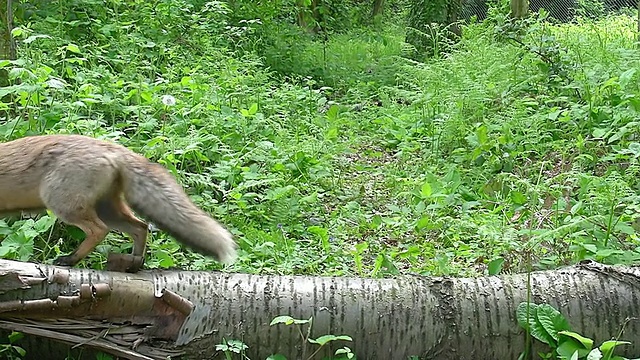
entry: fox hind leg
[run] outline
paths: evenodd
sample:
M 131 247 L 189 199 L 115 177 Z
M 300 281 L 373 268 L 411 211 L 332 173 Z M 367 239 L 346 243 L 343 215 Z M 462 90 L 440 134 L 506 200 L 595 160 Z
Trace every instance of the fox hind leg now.
M 113 188 L 116 180 L 116 172 L 108 168 L 108 164 L 98 162 L 88 163 L 80 161 L 67 161 L 59 164 L 55 170 L 47 174 L 40 187 L 40 195 L 46 207 L 50 209 L 61 221 L 79 227 L 86 235 L 85 239 L 71 255 L 61 256 L 54 260 L 54 264 L 59 265 L 73 266 L 88 255 L 107 235 L 109 228 L 99 216 L 96 210 L 96 205 L 99 199 Z
M 106 236 L 109 231 L 107 226 L 98 216 L 93 208 L 79 209 L 72 209 L 71 212 L 65 211 L 68 209 L 61 210 L 54 208 L 51 209 L 63 222 L 74 225 L 80 228 L 86 235 L 85 239 L 71 255 L 61 256 L 54 260 L 55 265 L 73 266 L 88 255 Z
M 132 255 L 144 257 L 148 232 L 146 223 L 136 217 L 133 212 L 117 192 L 99 200 L 96 205 L 96 211 L 101 220 L 110 228 L 129 234 L 134 240 Z

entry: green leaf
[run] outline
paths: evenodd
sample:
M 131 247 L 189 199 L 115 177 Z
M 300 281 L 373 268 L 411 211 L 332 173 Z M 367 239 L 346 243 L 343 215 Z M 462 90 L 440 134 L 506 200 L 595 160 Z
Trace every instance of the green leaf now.
M 13 233 L 13 230 L 5 225 L 4 227 L 0 222 L 0 235 L 5 235 L 5 236 L 10 234 Z
M 345 347 L 336 350 L 334 354 L 338 356 L 338 359 L 344 359 L 345 357 L 348 359 L 352 359 L 356 356 L 355 355 L 350 348 L 345 346 Z M 341 356 L 338 355 L 343 355 Z
M 490 261 L 488 265 L 488 271 L 489 275 L 494 275 L 498 274 L 501 270 L 504 262 L 504 258 L 500 257 Z
M 476 129 L 476 137 L 479 144 L 480 145 L 486 144 L 488 141 L 488 133 L 487 128 L 484 124 Z
M 604 259 L 610 256 L 620 254 L 622 253 L 622 251 L 614 249 L 600 249 L 602 250 L 598 250 L 595 255 L 600 259 Z
M 518 323 L 522 328 L 528 331 L 535 323 L 535 315 L 538 305 L 534 303 L 521 302 L 518 306 L 516 310 L 516 314 Z
M 337 127 L 332 127 L 328 129 L 325 134 L 326 139 L 331 141 L 337 139 L 339 135 L 339 128 Z
M 391 274 L 395 275 L 399 273 L 398 269 L 390 259 L 384 253 L 380 253 L 376 258 L 373 269 L 370 276 L 376 276 L 380 271 L 384 274 Z
M 432 188 L 430 183 L 428 182 L 426 182 L 422 185 L 421 190 L 421 195 L 423 198 L 427 198 L 431 196 L 432 194 Z
M 337 120 L 339 112 L 339 107 L 335 104 L 330 106 L 326 113 L 327 118 L 330 120 Z
M 273 325 L 282 323 L 286 325 L 288 325 L 293 324 L 295 319 L 290 316 L 279 316 L 275 318 L 270 322 L 270 326 L 274 326 Z
M 625 222 L 620 222 L 615 225 L 614 230 L 616 230 L 624 234 L 629 235 L 635 234 L 635 231 L 633 227 L 629 224 Z
M 74 53 L 80 54 L 81 52 L 78 46 L 74 44 L 69 44 L 66 46 L 66 50 L 70 51 Z
M 581 201 L 579 201 L 573 205 L 570 210 L 570 213 L 573 215 L 577 214 L 583 207 L 584 205 L 585 204 Z
M 287 359 L 284 355 L 278 354 L 274 354 L 267 357 L 266 360 L 287 360 Z
M 5 258 L 10 258 L 8 259 L 12 258 L 8 256 L 13 253 L 14 253 L 15 248 L 4 244 L 0 245 L 0 258 L 7 259 Z
M 153 99 L 152 93 L 148 91 L 142 91 L 144 92 L 140 92 L 139 95 L 141 99 L 148 103 L 151 103 Z
M 26 354 L 27 353 L 26 350 L 21 347 L 17 346 L 12 346 L 13 349 L 22 357 L 24 357 Z
M 174 259 L 169 252 L 163 249 L 160 249 L 154 252 L 154 256 L 159 260 L 158 265 L 163 268 L 170 268 L 174 266 L 175 266 L 175 261 Z
M 18 27 L 11 29 L 11 33 L 12 37 L 16 37 L 16 38 L 21 36 L 24 32 L 24 30 L 22 28 Z
M 556 110 L 547 114 L 547 118 L 550 120 L 554 121 L 558 119 L 559 115 L 561 114 L 563 110 L 561 108 L 560 110 Z M 558 108 L 553 108 L 556 109 Z
M 323 239 L 328 239 L 329 235 L 328 234 L 328 229 L 325 228 L 320 226 L 315 226 L 315 225 L 307 228 L 307 232 L 308 231 L 313 234 L 318 236 Z
M 582 244 L 582 247 L 586 250 L 592 253 L 596 253 L 598 250 L 597 245 L 593 244 Z
M 527 197 L 523 194 L 517 191 L 511 191 L 510 196 L 511 194 L 511 200 L 512 200 L 514 204 L 521 205 L 523 205 L 527 203 Z
M 8 95 L 8 94 L 12 94 L 17 93 L 23 90 L 24 88 L 21 83 L 21 85 L 15 85 L 7 86 L 0 88 L 0 97 L 4 97 Z
M 559 331 L 558 334 L 561 335 L 571 338 L 579 342 L 584 348 L 591 349 L 593 346 L 593 340 L 589 338 L 583 336 L 577 333 L 576 332 L 563 330 L 564 331 Z
M 570 337 L 565 337 L 560 340 L 558 347 L 556 348 L 556 352 L 560 355 L 562 359 L 568 359 L 577 356 L 581 358 L 585 357 L 590 351 L 591 347 L 587 348 L 580 342 Z
M 431 220 L 429 216 L 424 216 L 420 218 L 421 219 L 417 222 L 416 227 L 418 229 L 423 229 L 427 227 L 431 222 Z
M 527 303 L 523 302 L 518 305 L 517 312 L 518 323 L 524 328 L 535 338 L 540 341 L 553 347 L 555 347 L 557 343 L 555 338 L 557 335 L 557 329 L 554 333 L 555 337 L 549 333 L 547 328 L 550 328 L 553 332 L 553 316 L 550 316 L 548 308 L 541 311 L 545 304 L 537 305 L 530 303 L 529 314 L 529 319 L 526 315 Z M 542 316 L 542 322 L 540 319 Z
M 44 233 L 49 231 L 51 227 L 55 224 L 56 220 L 56 218 L 55 217 L 43 216 L 34 223 L 34 228 L 39 234 Z
M 631 68 L 620 74 L 619 79 L 620 88 L 625 89 L 628 84 L 629 84 L 637 69 L 635 68 Z
M 321 346 L 332 341 L 342 340 L 347 341 L 352 341 L 352 338 L 348 336 L 344 335 L 337 336 L 335 335 L 324 335 L 314 339 L 309 339 L 307 340 L 311 343 L 322 345 Z
M 609 143 L 610 144 L 619 140 L 629 132 L 629 128 L 626 126 L 621 128 L 617 131 L 617 132 L 608 138 L 607 143 Z
M 616 346 L 621 345 L 626 345 L 631 344 L 630 342 L 626 341 L 620 341 L 610 340 L 602 343 L 599 348 L 603 353 L 608 354 L 612 352 L 615 348 Z
M 559 340 L 558 332 L 564 330 L 570 330 L 570 327 L 566 319 L 560 312 L 550 305 L 546 304 L 540 304 L 537 310 L 537 318 L 540 323 L 543 327 L 546 333 L 550 335 L 556 342 Z
M 592 132 L 592 136 L 595 138 L 603 138 L 609 129 L 597 128 L 595 128 Z
M 322 244 L 323 248 L 326 252 L 330 250 L 329 235 L 329 230 L 320 226 L 311 226 L 307 228 L 309 232 L 319 237 Z
M 21 340 L 23 337 L 24 339 L 24 334 L 20 332 L 12 331 L 8 336 L 9 342 L 12 343 L 16 343 L 14 342 Z
M 32 73 L 28 70 L 24 68 L 16 67 L 9 69 L 9 78 L 13 80 L 13 79 L 22 78 L 24 74 L 28 75 L 32 75 Z M 9 93 L 14 92 L 17 88 L 21 90 L 23 90 L 21 84 L 19 85 L 14 85 L 9 87 L 12 89 Z
M 300 319 L 294 319 L 293 317 L 285 315 L 286 316 L 279 316 L 275 318 L 271 321 L 270 326 L 272 326 L 276 324 L 282 323 L 286 325 L 297 324 L 297 325 L 309 323 L 311 319 L 306 320 Z
M 255 115 L 257 113 L 258 109 L 258 104 L 253 102 L 248 111 L 248 113 L 251 115 Z
M 97 354 L 96 355 L 96 360 L 112 360 L 115 358 L 109 354 L 104 353 L 100 352 Z

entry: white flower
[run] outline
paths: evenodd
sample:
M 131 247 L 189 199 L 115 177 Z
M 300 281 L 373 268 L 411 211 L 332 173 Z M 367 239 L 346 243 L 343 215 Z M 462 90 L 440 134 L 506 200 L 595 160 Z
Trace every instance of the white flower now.
M 176 104 L 176 100 L 173 96 L 169 95 L 163 95 L 161 98 L 162 103 L 167 106 L 172 106 Z

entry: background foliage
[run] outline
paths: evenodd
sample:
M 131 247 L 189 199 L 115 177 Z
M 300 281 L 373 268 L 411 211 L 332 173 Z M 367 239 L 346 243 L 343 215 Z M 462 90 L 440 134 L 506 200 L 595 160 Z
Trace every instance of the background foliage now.
M 568 24 L 549 23 L 540 15 L 518 24 L 508 21 L 503 2 L 490 5 L 486 20 L 462 25 L 458 43 L 435 37 L 439 56 L 410 60 L 411 49 L 405 42 L 409 2 L 386 1 L 383 16 L 371 17 L 372 3 L 357 1 L 273 1 L 269 2 L 180 0 L 73 0 L 69 1 L 26 1 L 16 4 L 18 60 L 0 62 L 8 72 L 10 86 L 2 88 L 0 138 L 4 141 L 33 133 L 78 133 L 117 141 L 168 167 L 184 185 L 197 203 L 230 227 L 241 247 L 240 260 L 226 270 L 259 273 L 386 276 L 401 273 L 470 275 L 553 267 L 589 258 L 608 263 L 633 263 L 640 258 L 637 235 L 639 131 L 640 92 L 634 18 L 619 13 L 594 19 L 578 17 Z M 0 256 L 49 263 L 57 254 L 71 251 L 84 235 L 76 229 L 59 223 L 50 215 L 0 221 Z M 221 268 L 216 262 L 186 251 L 160 231 L 152 235 L 147 266 L 190 269 Z M 108 251 L 130 252 L 131 242 L 115 232 L 82 265 L 101 268 Z M 160 99 L 170 94 L 177 103 L 168 107 Z

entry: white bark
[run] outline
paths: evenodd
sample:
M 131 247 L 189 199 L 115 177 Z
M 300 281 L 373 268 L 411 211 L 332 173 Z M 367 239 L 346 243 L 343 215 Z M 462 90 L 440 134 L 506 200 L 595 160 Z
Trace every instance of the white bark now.
M 264 359 L 272 353 L 282 353 L 290 359 L 301 359 L 300 337 L 294 327 L 281 325 L 269 326 L 270 321 L 280 314 L 304 319 L 314 316 L 312 337 L 327 334 L 352 336 L 353 342 L 340 342 L 316 359 L 347 345 L 362 359 L 404 359 L 412 355 L 430 359 L 516 359 L 524 347 L 525 336 L 516 323 L 515 312 L 517 304 L 527 299 L 527 274 L 473 279 L 437 278 L 409 276 L 392 279 L 378 279 L 266 276 L 212 272 L 144 271 L 134 274 L 73 269 L 55 272 L 56 267 L 0 260 L 0 318 L 82 336 L 46 319 L 64 319 L 66 325 L 83 323 L 86 328 L 82 333 L 87 339 L 100 331 L 87 332 L 93 324 L 89 319 L 113 322 L 134 321 L 120 338 L 114 329 L 105 340 L 120 346 L 122 351 L 144 333 L 148 337 L 163 338 L 194 359 L 211 358 L 222 338 L 241 340 L 250 347 L 246 354 L 253 360 Z M 556 271 L 531 273 L 532 300 L 537 303 L 548 303 L 559 309 L 577 332 L 601 342 L 616 336 L 625 319 L 639 316 L 638 268 L 608 267 L 592 263 Z M 632 321 L 626 327 L 622 338 L 634 342 L 625 348 L 627 356 L 640 354 L 640 322 Z M 158 350 L 143 342 L 137 349 L 151 358 Z M 43 299 L 36 303 L 17 304 L 11 300 Z M 94 285 L 96 294 L 92 298 L 85 284 Z M 79 293 L 90 298 L 58 297 Z M 0 322 L 0 327 L 11 328 L 4 322 Z

